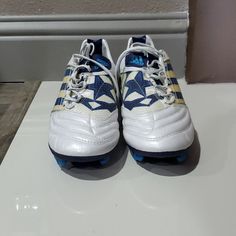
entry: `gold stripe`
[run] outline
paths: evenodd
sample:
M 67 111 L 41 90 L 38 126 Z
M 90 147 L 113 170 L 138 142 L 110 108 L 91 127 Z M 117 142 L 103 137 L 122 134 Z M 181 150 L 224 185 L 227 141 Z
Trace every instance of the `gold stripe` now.
M 58 97 L 60 98 L 64 98 L 66 94 L 66 90 L 61 90 L 59 93 Z
M 64 110 L 64 106 L 62 105 L 55 105 L 53 109 L 53 111 L 59 111 Z
M 184 99 L 175 99 L 175 103 L 178 104 L 185 104 Z
M 169 86 L 173 93 L 174 92 L 181 92 L 180 86 L 177 84 L 172 84 Z
M 65 76 L 63 80 L 63 83 L 68 83 L 71 78 L 70 76 Z
M 175 72 L 172 70 L 168 71 L 166 71 L 167 77 L 170 78 L 176 78 Z

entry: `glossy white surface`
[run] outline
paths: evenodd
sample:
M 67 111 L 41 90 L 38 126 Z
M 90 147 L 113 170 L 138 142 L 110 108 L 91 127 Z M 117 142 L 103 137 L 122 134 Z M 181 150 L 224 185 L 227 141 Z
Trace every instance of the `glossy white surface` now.
M 189 160 L 185 165 L 179 166 L 156 165 L 152 164 L 138 165 L 125 150 L 120 149 L 113 164 L 104 169 L 87 168 L 75 170 L 66 173 L 60 170 L 47 146 L 49 115 L 60 86 L 60 82 L 43 82 L 17 133 L 13 142 L 0 168 L 0 185 L 1 189 L 0 202 L 0 235 L 7 236 L 85 236 L 89 235 L 102 236 L 142 236 L 146 235 L 175 236 L 209 236 L 236 235 L 236 191 L 235 187 L 236 169 L 236 84 L 200 85 L 187 85 L 182 80 L 181 85 L 185 99 L 190 109 L 191 115 L 201 143 L 201 155 L 197 165 L 199 152 L 197 142 Z

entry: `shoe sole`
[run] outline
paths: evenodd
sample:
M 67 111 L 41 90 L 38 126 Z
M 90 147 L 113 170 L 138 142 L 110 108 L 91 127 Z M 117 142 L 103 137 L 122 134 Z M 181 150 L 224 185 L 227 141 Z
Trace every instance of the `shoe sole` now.
M 69 169 L 80 164 L 93 163 L 98 163 L 103 166 L 103 165 L 107 165 L 113 152 L 116 147 L 118 144 L 109 152 L 101 155 L 91 156 L 71 156 L 65 155 L 58 153 L 55 151 L 49 146 L 49 148 L 54 156 L 58 164 L 61 168 Z
M 138 150 L 130 146 L 129 147 L 131 154 L 136 162 L 143 162 L 146 160 L 151 160 L 151 161 L 155 160 L 171 162 L 182 163 L 187 160 L 188 156 L 188 150 L 190 149 L 191 145 L 186 149 L 176 151 L 166 152 L 145 152 L 147 151 Z

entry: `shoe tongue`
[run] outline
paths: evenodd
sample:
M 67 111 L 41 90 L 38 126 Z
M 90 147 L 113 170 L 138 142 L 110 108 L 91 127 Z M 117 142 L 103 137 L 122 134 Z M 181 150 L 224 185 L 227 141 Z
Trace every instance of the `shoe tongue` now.
M 137 52 L 130 52 L 126 57 L 125 61 L 125 65 L 128 67 L 147 67 L 147 64 L 150 64 L 153 60 L 157 59 L 156 57 L 149 53 Z M 136 43 L 145 44 L 148 46 L 152 46 L 145 35 L 144 36 L 138 37 L 132 37 L 131 43 L 129 46 L 129 48 L 133 46 L 134 50 L 136 46 L 139 46 L 138 44 L 136 45 L 134 44 Z
M 125 65 L 128 67 L 139 67 L 139 68 L 143 67 L 147 67 L 147 63 L 150 64 L 153 60 L 157 60 L 159 59 L 155 56 L 151 54 L 148 54 L 147 57 L 144 53 L 140 52 L 133 52 L 128 54 L 125 59 Z M 153 66 L 153 67 L 157 69 L 158 69 L 158 66 L 155 62 Z
M 111 68 L 111 63 L 109 59 L 99 54 L 93 54 L 90 58 L 107 68 L 109 71 Z M 104 70 L 101 67 L 94 63 L 85 59 L 83 59 L 80 63 L 81 65 L 85 64 L 90 65 L 90 67 L 93 73 L 94 72 L 99 72 Z M 85 72 L 88 70 L 84 68 L 82 68 L 81 67 L 80 72 Z
M 157 60 L 159 59 L 155 56 L 149 53 L 137 52 L 130 52 L 126 57 L 125 61 L 125 65 L 128 67 L 147 67 L 147 64 L 150 64 L 153 60 Z M 129 47 L 133 46 L 134 48 L 134 50 L 136 46 L 135 43 L 138 43 L 145 44 L 152 47 L 153 46 L 149 39 L 144 35 L 145 36 L 137 37 L 132 37 L 132 40 L 130 45 L 129 46 Z M 158 65 L 155 64 L 153 67 L 158 68 Z M 137 45 L 138 47 L 139 45 L 137 44 Z
M 132 42 L 135 43 L 142 43 L 146 44 L 146 36 L 144 35 L 145 36 L 137 37 L 132 37 Z
M 89 44 L 93 44 L 94 45 L 94 49 L 93 54 L 101 54 L 102 56 L 102 39 L 95 40 L 89 39 L 87 39 L 87 41 Z
M 111 68 L 111 63 L 109 59 L 105 57 L 100 54 L 93 54 L 91 57 L 91 59 L 95 60 L 97 62 L 105 67 L 110 70 Z M 96 72 L 104 70 L 101 67 L 94 63 L 91 63 L 91 68 L 93 72 Z
M 130 53 L 126 56 L 125 61 L 125 65 L 129 67 L 146 67 L 147 65 L 147 59 L 148 59 L 145 55 L 144 57 L 144 53 L 136 52 L 132 52 L 134 53 Z
M 94 45 L 93 51 L 92 52 L 92 48 L 89 53 L 89 58 L 93 59 L 94 60 L 108 69 L 111 69 L 111 64 L 110 60 L 102 55 L 103 51 L 102 49 L 103 45 L 102 39 L 97 40 L 87 39 L 87 42 Z M 90 61 L 86 63 L 89 64 L 91 68 L 92 72 L 98 72 L 104 70 L 96 64 Z M 86 60 L 82 60 L 80 64 L 85 64 L 86 62 Z

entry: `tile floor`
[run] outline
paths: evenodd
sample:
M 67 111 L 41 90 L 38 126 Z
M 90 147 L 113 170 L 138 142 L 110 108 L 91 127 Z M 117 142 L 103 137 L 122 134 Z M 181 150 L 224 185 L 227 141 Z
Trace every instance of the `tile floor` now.
M 10 144 L 15 135 L 16 132 L 35 94 L 40 84 L 40 81 L 32 81 L 34 82 L 11 83 L 0 83 L 0 131 L 1 129 L 0 136 L 0 163 L 1 163 Z

